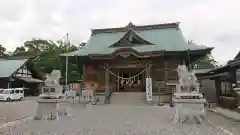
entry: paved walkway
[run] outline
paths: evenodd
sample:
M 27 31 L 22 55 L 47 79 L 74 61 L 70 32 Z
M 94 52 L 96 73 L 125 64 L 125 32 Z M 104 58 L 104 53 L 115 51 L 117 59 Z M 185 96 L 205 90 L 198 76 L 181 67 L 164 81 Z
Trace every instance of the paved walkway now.
M 62 118 L 57 121 L 30 121 L 13 126 L 15 127 L 10 127 L 3 129 L 2 133 L 9 131 L 13 134 L 28 135 L 32 134 L 45 135 L 49 134 L 64 135 L 76 134 L 89 135 L 127 135 L 171 135 L 175 134 L 182 135 L 224 135 L 231 134 L 238 135 L 240 132 L 240 123 L 235 122 L 225 118 L 212 112 L 208 113 L 206 120 L 203 124 L 199 125 L 189 124 L 172 124 L 172 118 L 174 113 L 174 109 L 166 106 L 159 107 L 157 106 L 142 106 L 120 105 L 87 105 L 84 109 L 84 106 L 77 104 L 65 104 L 71 109 L 70 113 L 74 116 Z
M 231 111 L 231 110 L 218 107 L 210 109 L 209 110 L 211 111 L 221 115 L 228 118 L 232 119 L 236 121 L 239 121 L 240 123 L 240 113 L 233 111 Z
M 70 113 L 74 116 L 62 118 L 58 121 L 34 121 L 30 120 L 24 123 L 20 123 L 14 126 L 0 129 L 0 133 L 4 134 L 8 131 L 21 135 L 27 135 L 33 132 L 46 135 L 51 133 L 55 133 L 60 135 L 76 134 L 95 134 L 99 135 L 118 134 L 148 134 L 152 135 L 157 134 L 179 134 L 177 135 L 185 134 L 189 135 L 194 134 L 204 135 L 209 133 L 213 135 L 218 133 L 223 134 L 227 134 L 231 133 L 237 135 L 240 133 L 240 122 L 236 122 L 236 119 L 240 119 L 240 115 L 236 112 L 232 112 L 226 109 L 218 108 L 212 109 L 212 112 L 208 112 L 205 123 L 201 125 L 192 125 L 172 124 L 171 119 L 174 113 L 174 109 L 167 106 L 160 107 L 158 106 L 145 106 L 123 105 L 94 105 L 96 106 L 88 105 L 85 107 L 77 103 L 72 103 L 70 101 L 62 104 L 62 105 L 70 108 Z M 29 98 L 24 101 L 10 102 L 0 102 L 0 117 L 5 119 L 0 120 L 0 124 L 35 115 L 37 105 L 34 98 Z M 233 118 L 222 117 L 223 114 Z M 221 114 L 222 115 L 216 115 L 216 113 Z

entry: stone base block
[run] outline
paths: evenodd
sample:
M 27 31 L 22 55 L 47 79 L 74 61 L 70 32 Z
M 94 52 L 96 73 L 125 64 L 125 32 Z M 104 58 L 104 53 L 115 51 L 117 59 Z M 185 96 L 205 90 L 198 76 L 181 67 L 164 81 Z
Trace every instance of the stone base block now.
M 58 119 L 59 105 L 59 104 L 61 100 L 59 99 L 39 99 L 37 100 L 38 106 L 35 118 L 37 120 L 53 120 Z
M 182 99 L 202 99 L 203 97 L 204 96 L 200 93 L 195 93 L 197 92 L 188 93 L 180 92 L 178 93 L 177 91 L 175 94 L 174 92 L 174 96 L 177 98 Z
M 111 101 L 109 99 L 105 99 L 104 102 L 104 104 L 111 104 Z
M 207 108 L 213 108 L 217 107 L 217 104 L 215 103 L 208 103 L 207 106 Z
M 206 113 L 204 105 L 206 102 L 206 100 L 204 99 L 176 99 L 176 97 L 173 101 L 175 109 L 174 123 L 178 122 L 183 123 L 194 123 L 199 124 L 204 120 Z

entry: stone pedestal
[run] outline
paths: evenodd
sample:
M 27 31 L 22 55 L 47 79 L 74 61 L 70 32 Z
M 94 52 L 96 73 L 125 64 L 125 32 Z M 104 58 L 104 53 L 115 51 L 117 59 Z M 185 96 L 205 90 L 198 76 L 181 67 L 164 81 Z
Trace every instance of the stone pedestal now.
M 174 123 L 178 122 L 183 123 L 194 123 L 199 124 L 204 120 L 205 116 L 205 109 L 206 99 L 204 99 L 202 94 L 200 93 L 199 92 L 199 84 L 195 75 L 193 72 L 189 72 L 186 66 L 187 65 L 178 65 L 177 71 L 178 73 L 179 79 L 177 84 L 176 85 L 176 94 L 175 92 L 172 100 L 176 111 L 174 118 Z
M 195 123 L 199 124 L 204 120 L 206 112 L 205 111 L 205 106 L 206 100 L 202 98 L 200 99 L 195 99 L 185 98 L 187 99 L 178 98 L 174 97 L 173 100 L 174 105 L 176 113 L 175 114 L 174 119 L 174 123 L 178 122 L 185 123 Z M 186 94 L 183 95 L 186 96 Z M 191 97 L 191 94 L 190 95 Z
M 111 104 L 111 101 L 105 97 L 104 104 Z
M 35 118 L 35 119 L 40 120 L 53 120 L 58 119 L 58 116 L 59 104 L 61 101 L 61 99 L 39 99 L 37 100 L 38 106 L 37 112 Z

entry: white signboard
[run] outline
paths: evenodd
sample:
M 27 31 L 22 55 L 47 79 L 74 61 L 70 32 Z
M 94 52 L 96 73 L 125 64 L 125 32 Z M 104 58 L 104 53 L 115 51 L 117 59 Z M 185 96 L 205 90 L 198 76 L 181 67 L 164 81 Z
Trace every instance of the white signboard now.
M 147 101 L 152 101 L 152 78 L 146 78 L 146 97 Z

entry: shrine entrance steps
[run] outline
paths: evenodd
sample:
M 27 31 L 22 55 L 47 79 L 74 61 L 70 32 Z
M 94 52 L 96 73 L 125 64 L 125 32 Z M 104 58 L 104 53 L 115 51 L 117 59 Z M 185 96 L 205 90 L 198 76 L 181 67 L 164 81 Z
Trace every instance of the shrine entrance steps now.
M 114 92 L 113 94 L 112 92 L 111 100 L 111 104 L 124 105 L 147 105 L 146 103 L 146 99 L 145 92 Z

